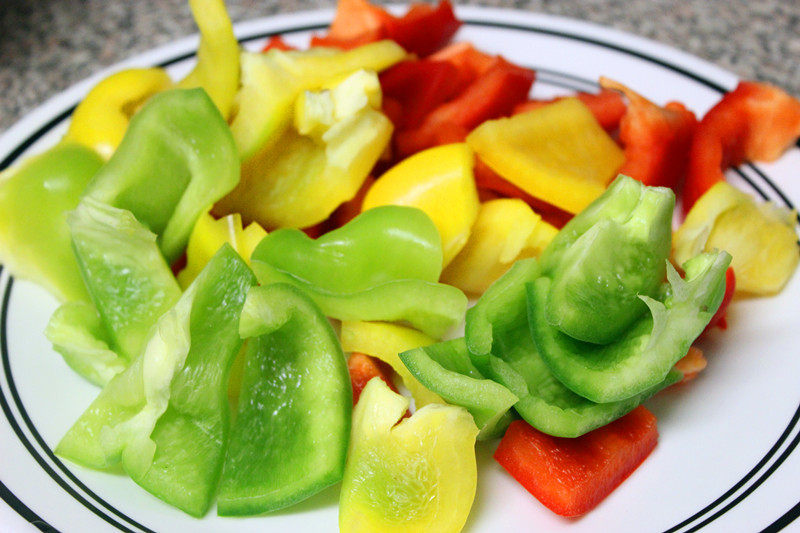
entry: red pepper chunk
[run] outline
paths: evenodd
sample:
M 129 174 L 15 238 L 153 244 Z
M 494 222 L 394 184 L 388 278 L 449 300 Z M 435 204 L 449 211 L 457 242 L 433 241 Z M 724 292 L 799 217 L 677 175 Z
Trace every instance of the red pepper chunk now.
M 627 106 L 621 95 L 617 92 L 611 90 L 603 89 L 597 93 L 589 93 L 579 92 L 574 95 L 586 105 L 589 109 L 602 128 L 608 132 L 612 132 L 619 127 L 620 121 L 626 112 Z M 531 100 L 523 103 L 515 107 L 513 114 L 523 113 L 560 100 L 566 97 L 561 96 L 548 100 Z
M 690 147 L 697 124 L 696 116 L 682 104 L 677 102 L 669 102 L 662 108 L 627 87 L 611 80 L 601 78 L 600 84 L 605 88 L 622 92 L 630 100 L 627 110 L 620 122 L 619 140 L 624 148 L 625 162 L 619 172 L 634 178 L 649 186 L 659 186 L 668 187 L 677 192 L 687 168 Z
M 385 101 L 384 107 L 389 107 L 391 113 L 395 113 L 391 108 L 394 101 L 401 107 L 397 116 L 389 115 L 397 129 L 417 127 L 430 112 L 441 104 L 454 97 L 463 88 L 453 81 L 458 78 L 458 71 L 452 64 L 445 62 L 426 60 L 400 62 L 380 75 L 380 81 Z
M 645 407 L 639 406 L 629 414 L 607 425 L 574 439 L 554 437 L 540 432 L 521 420 L 512 422 L 494 455 L 495 459 L 538 500 L 552 511 L 562 516 L 571 517 L 579 516 L 593 509 L 638 467 L 654 448 L 658 439 L 656 419 Z
M 355 352 L 350 355 L 348 362 L 348 368 L 350 376 L 353 394 L 353 406 L 357 403 L 361 393 L 368 382 L 374 377 L 378 377 L 382 380 L 395 392 L 397 391 L 390 378 L 391 374 L 391 369 L 386 363 L 362 353 Z
M 800 102 L 777 87 L 758 82 L 740 82 L 735 90 L 726 94 L 701 120 L 691 145 L 688 172 L 683 192 L 683 209 L 686 214 L 698 199 L 714 184 L 724 180 L 724 171 L 729 167 L 738 165 L 746 160 L 774 161 L 800 136 Z
M 733 268 L 729 267 L 726 272 L 726 284 L 724 296 L 719 307 L 700 336 L 707 334 L 713 327 L 718 327 L 724 330 L 727 329 L 727 320 L 726 322 L 727 309 L 734 295 L 736 282 Z
M 290 45 L 283 40 L 282 36 L 278 35 L 273 35 L 267 42 L 264 46 L 261 51 L 262 53 L 274 49 L 285 51 L 296 50 L 296 48 Z

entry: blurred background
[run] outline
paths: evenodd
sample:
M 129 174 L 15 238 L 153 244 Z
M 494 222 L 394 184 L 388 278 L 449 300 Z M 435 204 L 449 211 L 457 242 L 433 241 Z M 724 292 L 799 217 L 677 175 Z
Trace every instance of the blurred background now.
M 25 114 L 51 96 L 119 60 L 197 31 L 185 0 L 0 0 L 0 132 L 4 131 Z M 775 83 L 800 97 L 800 0 L 762 0 L 758 2 L 737 0 L 459 0 L 455 5 L 486 5 L 571 17 L 615 28 L 667 44 L 710 61 L 742 77 Z M 233 22 L 287 12 L 334 7 L 335 0 L 226 0 Z

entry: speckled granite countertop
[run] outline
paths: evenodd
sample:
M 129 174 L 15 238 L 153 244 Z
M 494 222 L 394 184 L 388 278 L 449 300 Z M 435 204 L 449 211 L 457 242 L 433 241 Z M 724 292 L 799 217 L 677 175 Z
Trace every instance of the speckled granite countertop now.
M 4 131 L 25 114 L 51 96 L 99 70 L 127 57 L 196 31 L 185 0 L 0 0 L 0 132 Z M 567 16 L 608 26 L 668 44 L 708 60 L 745 78 L 773 82 L 800 97 L 800 0 L 684 0 L 456 0 L 457 4 L 485 5 Z M 232 19 L 238 21 L 279 13 L 332 7 L 335 0 L 226 0 Z

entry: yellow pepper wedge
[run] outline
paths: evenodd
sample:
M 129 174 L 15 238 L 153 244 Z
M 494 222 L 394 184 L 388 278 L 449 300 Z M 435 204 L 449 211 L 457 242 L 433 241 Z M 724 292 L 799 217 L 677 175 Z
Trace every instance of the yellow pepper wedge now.
M 725 182 L 719 182 L 712 187 L 695 203 L 684 222 L 673 237 L 673 259 L 679 264 L 699 253 L 716 249 L 728 251 L 732 257 L 731 266 L 736 274 L 736 294 L 767 295 L 776 294 L 783 288 L 797 267 L 800 257 L 794 225 L 797 219 L 796 212 L 769 202 L 758 203 L 751 197 Z
M 468 294 L 479 295 L 508 270 L 516 260 L 531 257 L 538 257 L 559 230 L 545 222 L 521 199 L 497 199 L 482 203 L 467 244 L 442 273 L 441 281 L 459 288 Z
M 412 417 L 403 420 L 409 402 L 406 398 L 393 392 L 378 378 L 373 378 L 365 387 L 355 408 L 350 442 L 340 496 L 339 513 L 339 528 L 342 533 L 367 533 L 410 532 L 453 533 L 461 531 L 468 517 L 475 495 L 477 483 L 477 470 L 474 446 L 478 430 L 470 414 L 462 408 L 448 405 L 429 405 L 415 412 Z
M 443 266 L 447 265 L 467 243 L 471 229 L 479 210 L 479 201 L 473 173 L 474 158 L 471 150 L 464 142 L 431 148 L 418 153 L 402 161 L 387 171 L 367 192 L 361 210 L 365 210 L 382 205 L 405 205 L 419 208 L 431 218 L 440 233 L 444 257 Z
M 555 103 L 509 118 L 487 121 L 471 132 L 466 141 L 483 161 L 504 178 L 533 196 L 574 214 L 580 212 L 602 193 L 624 162 L 624 152 L 600 126 L 587 107 L 576 98 L 566 98 Z
M 187 263 L 185 268 L 178 273 L 177 279 L 181 288 L 185 290 L 193 281 L 223 244 L 228 243 L 249 264 L 250 257 L 254 249 L 267 233 L 259 224 L 253 222 L 244 229 L 240 214 L 232 214 L 216 220 L 210 214 L 205 213 L 197 220 L 190 236 L 186 252 Z
M 301 94 L 294 105 L 294 127 L 289 127 L 271 148 L 256 155 L 242 164 L 242 177 L 238 187 L 215 205 L 214 214 L 239 212 L 246 220 L 255 220 L 268 229 L 283 227 L 306 228 L 325 220 L 340 204 L 353 198 L 391 139 L 392 124 L 377 108 L 381 103 L 374 93 L 379 86 L 375 72 L 357 71 L 331 89 Z
M 171 87 L 172 81 L 162 68 L 135 68 L 121 71 L 107 77 L 94 86 L 75 110 L 68 130 L 64 138 L 64 142 L 75 142 L 93 149 L 106 160 L 110 158 L 121 141 L 126 131 L 132 115 L 149 97 Z
M 223 0 L 189 0 L 189 4 L 201 35 L 200 43 L 197 55 L 198 60 L 193 70 L 177 84 L 179 88 L 188 88 L 203 87 L 226 120 L 230 116 L 235 96 L 239 87 L 240 71 L 239 45 L 233 32 L 232 25 Z
M 344 352 L 357 352 L 376 357 L 390 365 L 395 372 L 402 378 L 404 384 L 412 394 L 417 409 L 425 405 L 433 403 L 445 403 L 441 397 L 428 389 L 418 381 L 399 358 L 399 354 L 405 351 L 434 344 L 436 340 L 414 329 L 387 323 L 356 321 L 342 321 L 340 338 Z

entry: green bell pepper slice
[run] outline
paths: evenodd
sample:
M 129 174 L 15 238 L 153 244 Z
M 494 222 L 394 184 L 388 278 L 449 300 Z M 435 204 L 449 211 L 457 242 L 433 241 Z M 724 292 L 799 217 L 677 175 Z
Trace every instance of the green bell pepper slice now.
M 606 344 L 618 338 L 647 310 L 640 296 L 655 297 L 665 276 L 664 266 L 671 248 L 671 222 L 675 200 L 673 192 L 667 188 L 646 187 L 636 180 L 621 175 L 606 195 L 616 195 L 621 188 L 639 188 L 639 200 L 623 222 L 619 222 L 605 210 L 597 213 L 603 217 L 564 250 L 558 267 L 551 275 L 552 283 L 548 294 L 546 314 L 549 323 L 571 337 L 596 344 Z M 578 214 L 575 218 L 580 219 L 584 214 Z
M 131 211 L 135 217 L 157 235 L 160 249 L 169 263 L 174 262 L 183 252 L 196 220 L 218 200 L 234 188 L 239 180 L 239 158 L 229 127 L 212 101 L 202 89 L 176 89 L 154 95 L 132 119 L 124 138 L 112 157 L 97 173 L 87 187 L 85 194 L 112 206 Z
M 115 208 L 87 196 L 67 217 L 76 257 L 93 303 L 97 309 L 111 341 L 110 347 L 127 361 L 134 360 L 144 346 L 153 325 L 161 315 L 174 305 L 181 295 L 180 287 L 158 248 L 155 235 L 146 228 L 128 211 Z
M 44 153 L 25 160 L 22 164 L 0 174 L 0 261 L 16 276 L 29 279 L 43 286 L 61 302 L 77 300 L 89 301 L 71 246 L 70 236 L 64 213 L 76 207 L 84 190 L 94 175 L 103 164 L 103 160 L 91 149 L 72 143 L 64 143 L 56 146 Z
M 275 268 L 329 292 L 346 293 L 364 290 L 381 283 L 403 279 L 417 279 L 436 283 L 442 270 L 442 249 L 438 231 L 428 216 L 419 209 L 402 206 L 382 206 L 364 212 L 346 224 L 315 239 L 311 239 L 303 231 L 287 228 L 274 231 L 262 239 L 252 255 L 252 259 L 268 263 Z
M 641 297 L 651 312 L 638 320 L 615 342 L 603 346 L 581 342 L 564 334 L 549 324 L 544 310 L 551 281 L 545 277 L 528 286 L 529 310 L 529 321 L 533 337 L 544 361 L 552 372 L 565 386 L 584 397 L 596 402 L 612 402 L 628 399 L 652 388 L 664 380 L 677 361 L 685 355 L 692 343 L 701 333 L 720 305 L 725 289 L 725 273 L 732 258 L 725 252 L 701 254 L 682 265 L 687 276 L 683 280 L 671 265 L 667 265 L 668 290 L 663 302 L 646 296 Z
M 441 396 L 447 403 L 465 408 L 473 416 L 476 425 L 480 430 L 477 439 L 484 440 L 501 436 L 511 421 L 509 410 L 518 401 L 518 397 L 501 384 L 486 378 L 472 365 L 464 339 L 461 338 L 403 352 L 399 356 L 408 369 L 425 387 Z
M 203 516 L 210 505 L 218 482 L 228 438 L 228 421 L 227 380 L 230 366 L 242 343 L 238 330 L 240 316 L 247 292 L 256 282 L 252 272 L 232 248 L 225 244 L 173 307 L 158 320 L 142 353 L 125 371 L 114 377 L 58 444 L 56 453 L 69 460 L 95 469 L 115 469 L 121 465 L 134 481 L 164 501 L 194 516 Z
M 240 322 L 240 336 L 249 338 L 238 410 L 225 460 L 218 498 L 218 513 L 223 516 L 260 514 L 292 505 L 341 480 L 343 474 L 351 422 L 352 396 L 349 376 L 344 355 L 331 325 L 313 302 L 299 290 L 289 285 L 276 284 L 250 289 Z

